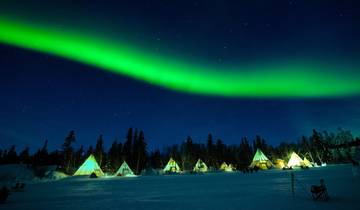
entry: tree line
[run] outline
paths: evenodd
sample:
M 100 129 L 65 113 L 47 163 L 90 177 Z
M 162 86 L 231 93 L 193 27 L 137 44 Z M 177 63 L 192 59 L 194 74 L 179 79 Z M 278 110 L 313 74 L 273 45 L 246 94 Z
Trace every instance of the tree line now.
M 58 169 L 68 174 L 73 174 L 76 170 L 90 154 L 94 155 L 98 163 L 104 172 L 113 173 L 117 170 L 123 161 L 125 160 L 135 173 L 139 174 L 143 169 L 150 168 L 164 168 L 170 157 L 175 158 L 182 170 L 191 170 L 198 159 L 200 158 L 210 167 L 215 169 L 219 168 L 222 162 L 232 163 L 238 169 L 247 168 L 251 163 L 253 156 L 257 149 L 261 149 L 268 158 L 273 161 L 280 159 L 287 161 L 290 157 L 291 152 L 297 152 L 300 156 L 308 158 L 312 162 L 320 164 L 323 163 L 343 163 L 350 162 L 354 159 L 359 159 L 360 147 L 360 137 L 354 137 L 350 131 L 339 129 L 334 133 L 325 131 L 321 132 L 313 130 L 311 136 L 304 136 L 297 142 L 289 143 L 283 142 L 276 146 L 268 144 L 264 138 L 258 135 L 251 140 L 246 137 L 242 137 L 238 144 L 226 145 L 220 138 L 216 139 L 209 133 L 206 143 L 196 143 L 189 135 L 183 143 L 168 146 L 161 150 L 148 151 L 144 133 L 142 130 L 129 128 L 126 135 L 125 142 L 113 141 L 109 150 L 105 151 L 103 135 L 99 135 L 95 145 L 91 145 L 86 149 L 82 146 L 75 148 L 73 146 L 76 141 L 76 136 L 75 131 L 70 131 L 66 137 L 60 149 L 50 152 L 47 150 L 48 140 L 45 141 L 43 146 L 37 150 L 34 154 L 30 154 L 29 147 L 24 148 L 21 152 L 17 153 L 15 144 L 4 150 L 0 150 L 0 164 L 15 164 L 22 163 L 34 168 L 42 166 L 53 165 L 58 166 Z

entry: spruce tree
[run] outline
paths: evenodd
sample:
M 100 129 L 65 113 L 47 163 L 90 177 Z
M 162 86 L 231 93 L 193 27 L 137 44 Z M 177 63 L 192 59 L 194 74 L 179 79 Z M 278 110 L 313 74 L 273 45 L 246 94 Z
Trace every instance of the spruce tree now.
M 95 149 L 95 157 L 100 167 L 104 166 L 103 165 L 103 161 L 105 158 L 104 146 L 103 146 L 104 144 L 103 135 L 100 135 L 97 141 Z
M 159 149 L 156 149 L 155 151 L 151 153 L 150 158 L 150 163 L 152 168 L 157 169 L 161 168 L 161 169 L 165 167 L 165 165 L 162 159 L 163 159 L 162 155 Z
M 110 165 L 107 167 L 110 168 L 113 170 L 117 170 L 120 167 L 121 161 L 120 155 L 118 147 L 119 147 L 117 141 L 115 140 L 112 144 L 108 152 L 108 161 Z
M 211 134 L 208 134 L 207 144 L 206 148 L 207 152 L 207 159 L 204 160 L 208 163 L 209 166 L 215 167 L 216 165 L 214 155 L 214 149 L 213 138 Z
M 71 130 L 73 131 L 70 131 L 67 137 L 66 137 L 62 146 L 63 154 L 63 166 L 65 173 L 70 173 L 73 166 L 72 163 L 73 163 L 74 153 L 72 145 L 76 140 L 75 135 L 75 131 Z
M 224 154 L 225 146 L 222 141 L 221 139 L 217 139 L 216 146 L 216 150 L 215 148 L 217 161 L 216 163 L 217 163 L 216 167 L 219 168 L 221 163 L 224 161 L 225 161 L 224 158 Z
M 239 149 L 239 167 L 242 168 L 247 168 L 250 164 L 252 160 L 252 151 L 249 143 L 246 137 L 243 137 L 240 144 Z
M 123 152 L 123 159 L 126 160 L 129 165 L 130 165 L 130 161 L 132 153 L 133 145 L 133 129 L 131 128 L 129 128 L 128 131 L 124 144 L 122 154 Z
M 20 163 L 26 164 L 28 167 L 31 163 L 31 160 L 29 150 L 30 150 L 28 146 L 26 147 L 25 147 L 23 151 L 20 152 L 19 157 Z
M 138 138 L 135 139 L 136 151 L 133 152 L 135 152 L 134 155 L 136 159 L 136 171 L 138 174 L 140 173 L 143 168 L 144 170 L 146 163 L 147 159 L 146 155 L 147 156 L 146 146 L 147 146 L 145 141 L 144 132 L 141 130 L 139 134 Z
M 5 158 L 4 156 L 5 162 L 7 164 L 17 164 L 19 162 L 16 150 L 16 146 L 14 145 L 12 145 L 6 154 Z
M 81 145 L 77 151 L 75 153 L 75 164 L 73 164 L 77 167 L 79 167 L 82 163 L 84 161 L 83 154 L 84 156 L 84 152 L 83 145 Z

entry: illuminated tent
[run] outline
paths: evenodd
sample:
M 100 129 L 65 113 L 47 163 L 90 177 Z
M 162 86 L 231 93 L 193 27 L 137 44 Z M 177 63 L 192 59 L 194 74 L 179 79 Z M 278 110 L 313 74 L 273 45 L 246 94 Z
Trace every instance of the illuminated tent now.
M 116 173 L 117 176 L 130 176 L 134 175 L 133 171 L 131 169 L 126 162 L 127 161 L 123 161 L 122 165 L 120 167 Z
M 303 160 L 294 152 L 292 153 L 287 165 L 289 167 L 300 167 L 304 165 Z
M 228 166 L 226 162 L 223 162 L 220 167 L 220 170 L 224 171 L 229 172 L 233 171 L 232 165 L 231 164 L 229 165 Z
M 229 169 L 227 170 L 231 169 L 229 170 L 232 171 L 236 170 L 236 167 L 231 164 L 229 164 L 228 167 Z
M 313 166 L 309 160 L 305 157 L 304 156 L 303 162 L 304 166 L 309 167 L 313 167 Z
M 178 173 L 180 172 L 180 168 L 176 162 L 171 157 L 169 161 L 163 170 L 165 172 L 170 173 L 168 172 L 173 173 Z
M 249 167 L 251 168 L 255 168 L 256 167 L 260 169 L 265 170 L 271 168 L 273 164 L 272 163 L 265 155 L 260 149 L 257 149 L 257 150 L 253 158 L 252 162 Z
M 285 161 L 281 159 L 276 159 L 274 163 L 275 163 L 275 167 L 279 169 L 283 169 L 285 166 Z
M 227 162 L 223 162 L 220 167 L 220 170 L 224 170 L 229 166 L 225 163 Z
M 200 159 L 198 159 L 198 160 L 194 167 L 193 171 L 196 172 L 207 172 L 208 170 L 208 168 L 206 164 Z
M 92 155 L 90 155 L 85 161 L 74 174 L 75 176 L 82 175 L 90 175 L 94 172 L 97 177 L 101 176 L 104 176 L 104 174 L 97 162 L 94 156 Z

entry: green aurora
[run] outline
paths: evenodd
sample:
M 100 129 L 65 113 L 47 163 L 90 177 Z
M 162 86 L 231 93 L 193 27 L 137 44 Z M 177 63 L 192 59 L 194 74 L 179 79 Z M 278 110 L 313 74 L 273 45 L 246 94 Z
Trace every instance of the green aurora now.
M 108 71 L 177 91 L 197 94 L 232 97 L 273 97 L 277 98 L 300 97 L 310 98 L 317 97 L 331 97 L 352 96 L 360 94 L 360 75 L 349 74 L 336 67 L 311 61 L 273 62 L 266 64 L 239 65 L 234 69 L 222 69 L 209 65 L 202 65 L 198 63 L 188 62 L 169 56 L 162 56 L 154 54 L 140 48 L 136 48 L 130 43 L 123 44 L 117 40 L 111 40 L 97 36 L 92 36 L 87 33 L 83 33 L 79 30 L 75 31 L 54 29 L 48 26 L 32 24 L 22 21 L 0 17 L 0 43 L 6 44 L 58 56 L 89 65 Z

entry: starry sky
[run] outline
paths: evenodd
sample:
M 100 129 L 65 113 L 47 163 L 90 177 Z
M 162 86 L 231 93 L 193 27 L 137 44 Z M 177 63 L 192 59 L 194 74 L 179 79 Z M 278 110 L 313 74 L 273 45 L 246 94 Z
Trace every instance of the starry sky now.
M 238 143 L 243 135 L 251 139 L 259 133 L 270 143 L 276 145 L 282 141 L 295 141 L 303 134 L 311 134 L 311 128 L 333 130 L 339 127 L 352 130 L 355 135 L 360 135 L 360 67 L 358 59 L 360 50 L 360 3 L 353 1 L 241 1 L 100 1 L 66 0 L 42 1 L 2 0 L 0 4 L 0 135 L 1 149 L 15 143 L 21 148 L 27 145 L 33 148 L 40 147 L 47 138 L 51 149 L 59 148 L 70 129 L 77 133 L 77 146 L 94 144 L 99 134 L 103 134 L 108 146 L 115 139 L 122 141 L 129 127 L 136 127 L 144 130 L 150 148 L 161 148 L 165 145 L 182 142 L 190 134 L 196 142 L 205 142 L 209 132 L 229 144 Z

